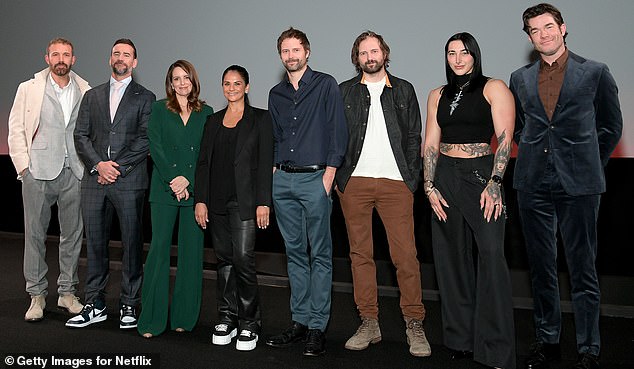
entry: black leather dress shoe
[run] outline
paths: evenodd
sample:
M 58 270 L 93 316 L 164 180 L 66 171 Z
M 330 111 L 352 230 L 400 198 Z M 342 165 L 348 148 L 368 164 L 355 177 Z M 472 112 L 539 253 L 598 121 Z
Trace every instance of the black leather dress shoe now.
M 586 353 L 582 353 L 581 355 L 580 353 L 576 363 L 573 367 L 573 369 L 598 369 L 600 368 L 599 363 L 598 356 Z
M 309 356 L 319 356 L 325 353 L 325 334 L 318 329 L 309 329 L 307 335 L 306 344 L 302 355 Z
M 295 342 L 305 339 L 308 330 L 307 326 L 297 322 L 293 321 L 290 327 L 289 327 L 280 334 L 273 336 L 269 337 L 265 342 L 267 345 L 275 347 L 285 347 Z
M 548 368 L 548 363 L 559 360 L 561 358 L 560 345 L 558 344 L 550 344 L 541 342 L 537 342 L 531 346 L 529 356 L 526 361 L 525 369 L 543 369 Z
M 473 358 L 473 352 L 471 351 L 453 350 L 451 350 L 450 359 L 451 360 L 471 359 Z

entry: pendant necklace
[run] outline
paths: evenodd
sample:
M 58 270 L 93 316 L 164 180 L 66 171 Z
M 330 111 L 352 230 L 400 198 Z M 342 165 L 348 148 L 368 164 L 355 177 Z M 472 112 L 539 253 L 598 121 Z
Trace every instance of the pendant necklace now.
M 450 116 L 452 115 L 455 109 L 459 106 L 459 102 L 461 99 L 463 95 L 463 89 L 469 85 L 470 81 L 465 82 L 462 86 L 459 86 L 459 90 L 456 94 L 450 105 Z

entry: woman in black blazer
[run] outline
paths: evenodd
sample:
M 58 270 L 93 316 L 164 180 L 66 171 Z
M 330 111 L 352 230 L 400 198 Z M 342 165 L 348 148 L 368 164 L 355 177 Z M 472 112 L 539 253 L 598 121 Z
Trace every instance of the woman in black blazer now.
M 195 219 L 204 230 L 211 220 L 211 235 L 218 262 L 217 299 L 219 322 L 214 329 L 212 343 L 220 345 L 229 344 L 234 336 L 239 335 L 236 345 L 237 350 L 247 351 L 255 348 L 261 327 L 254 253 L 256 226 L 262 229 L 268 227 L 271 202 L 273 155 L 273 144 L 271 120 L 268 111 L 251 107 L 248 102 L 249 76 L 245 68 L 233 64 L 225 70 L 222 77 L 223 93 L 229 103 L 226 108 L 209 117 L 203 135 L 195 179 Z

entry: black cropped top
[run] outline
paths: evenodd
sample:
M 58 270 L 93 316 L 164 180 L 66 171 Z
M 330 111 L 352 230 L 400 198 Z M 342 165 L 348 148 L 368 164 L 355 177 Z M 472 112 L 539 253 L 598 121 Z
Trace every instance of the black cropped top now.
M 491 106 L 483 95 L 484 84 L 469 91 L 460 89 L 452 96 L 446 96 L 446 90 L 442 90 L 437 111 L 437 122 L 441 129 L 441 142 L 451 144 L 476 143 L 485 143 L 490 144 L 494 132 L 493 119 L 491 113 Z M 469 79 L 464 79 L 465 82 Z

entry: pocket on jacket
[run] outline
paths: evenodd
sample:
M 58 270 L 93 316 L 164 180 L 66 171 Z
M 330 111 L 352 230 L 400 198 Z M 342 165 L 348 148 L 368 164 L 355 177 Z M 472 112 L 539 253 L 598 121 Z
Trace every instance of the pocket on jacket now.
M 586 143 L 575 143 L 571 145 L 571 157 L 573 165 L 574 174 L 585 174 L 584 177 L 588 174 L 600 173 L 601 167 L 601 163 L 599 149 L 597 144 L 590 142 Z M 592 175 L 586 178 L 593 177 Z
M 48 143 L 45 141 L 38 141 L 40 140 L 33 142 L 31 146 L 31 150 L 44 150 L 48 148 Z

